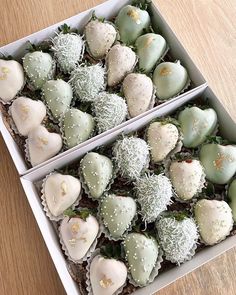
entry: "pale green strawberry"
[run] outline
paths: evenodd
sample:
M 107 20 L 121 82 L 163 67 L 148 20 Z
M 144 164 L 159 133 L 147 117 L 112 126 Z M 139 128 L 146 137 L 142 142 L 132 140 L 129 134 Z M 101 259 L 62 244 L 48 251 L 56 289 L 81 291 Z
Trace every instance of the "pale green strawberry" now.
M 139 36 L 143 34 L 144 29 L 147 29 L 150 25 L 150 17 L 147 11 L 141 9 L 130 5 L 126 5 L 128 6 L 125 6 L 120 10 L 115 22 L 115 23 L 119 30 L 120 38 L 121 41 L 126 44 L 133 44 Z
M 36 51 L 31 53 L 27 53 L 23 58 L 23 67 L 31 83 L 35 89 L 41 89 L 45 82 L 52 79 L 54 74 L 55 67 L 55 63 L 52 58 L 50 54 L 42 52 L 43 51 Z
M 149 73 L 164 54 L 166 52 L 167 48 L 167 44 L 164 38 L 160 35 L 152 33 L 148 33 L 139 37 L 136 41 L 135 45 L 137 49 L 137 54 L 139 58 L 139 69 L 144 71 L 145 73 Z
M 48 81 L 43 85 L 42 89 L 42 93 L 45 100 L 53 116 L 56 120 L 59 120 L 62 115 L 69 109 L 73 96 L 72 88 L 71 88 L 70 84 L 60 79 L 56 79 L 58 80 L 52 80 Z
M 113 165 L 111 160 L 107 157 L 94 152 L 90 152 L 82 159 L 80 165 L 85 184 L 88 188 L 89 192 L 92 197 L 96 199 L 100 198 L 102 194 L 103 194 L 112 178 L 113 174 Z
M 236 146 L 232 145 L 228 145 L 224 146 L 219 144 L 212 143 L 210 144 L 206 144 L 202 146 L 200 152 L 199 157 L 200 155 L 200 160 L 205 170 L 206 178 L 212 182 L 218 184 L 224 184 L 228 183 L 235 173 L 236 171 Z
M 89 138 L 90 138 L 93 133 L 95 126 L 94 118 L 89 114 L 81 111 L 80 110 L 75 108 L 72 108 L 65 112 L 65 113 L 62 119 L 62 126 L 64 137 L 66 138 L 66 142 L 68 147 L 71 148 L 85 141 Z
M 108 195 L 103 198 L 101 202 L 101 209 L 100 214 L 103 220 L 104 225 L 107 227 L 112 238 L 117 239 L 121 238 L 125 232 L 129 229 L 132 221 L 136 213 L 136 203 L 133 198 L 124 196 L 120 196 L 112 194 L 113 195 Z
M 186 86 L 188 81 L 188 74 L 186 70 L 179 62 L 175 63 L 169 62 L 163 62 L 157 66 L 153 74 L 153 82 L 156 87 L 156 92 L 158 99 L 162 100 L 166 100 L 171 98 L 175 96 L 181 92 Z
M 142 234 L 138 233 L 131 233 L 127 235 L 124 241 L 124 246 L 126 257 L 132 277 L 136 284 L 140 286 L 144 286 L 148 284 L 150 279 L 150 276 L 156 264 L 158 258 L 159 250 L 157 242 L 154 238 L 151 237 L 149 238 Z
M 180 123 L 183 136 L 183 143 L 185 147 L 194 148 L 201 144 L 206 140 L 207 136 L 211 135 L 216 127 L 217 121 L 217 115 L 215 111 L 211 108 L 203 110 L 199 108 L 194 106 L 195 107 L 186 108 L 179 113 L 178 120 Z
M 234 221 L 236 221 L 236 180 L 234 179 L 230 184 L 228 190 L 229 204 L 232 210 Z

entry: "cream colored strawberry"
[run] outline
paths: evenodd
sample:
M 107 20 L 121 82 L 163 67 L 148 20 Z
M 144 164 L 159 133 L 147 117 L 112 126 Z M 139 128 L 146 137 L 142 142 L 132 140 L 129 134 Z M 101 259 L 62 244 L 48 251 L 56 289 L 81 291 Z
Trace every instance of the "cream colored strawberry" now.
M 19 133 L 24 136 L 27 136 L 30 131 L 39 126 L 42 122 L 46 115 L 46 107 L 42 101 L 36 101 L 26 97 L 17 97 L 13 102 L 10 108 L 10 113 Z
M 147 141 L 150 147 L 151 156 L 154 163 L 157 163 L 164 160 L 176 146 L 179 139 L 179 133 L 178 129 L 174 124 L 168 123 L 165 124 L 161 122 L 153 122 L 155 123 L 151 123 L 147 130 Z
M 81 185 L 80 181 L 76 178 L 70 175 L 65 175 L 58 173 L 54 173 L 48 176 L 45 181 L 43 187 L 44 196 L 46 201 L 47 206 L 52 215 L 56 217 L 60 216 L 63 212 L 71 206 L 78 198 L 80 194 L 81 190 Z
M 84 220 L 79 217 L 72 217 L 74 218 L 65 217 L 62 222 L 59 230 L 63 242 L 67 249 L 68 253 L 72 260 L 78 261 L 84 257 L 97 237 L 99 229 L 99 224 L 95 217 L 90 215 Z
M 56 133 L 50 133 L 44 126 L 40 125 L 39 126 L 35 128 L 29 132 L 27 142 L 29 154 L 30 161 L 33 167 L 49 159 L 54 156 L 61 150 L 62 146 L 62 139 L 60 135 Z

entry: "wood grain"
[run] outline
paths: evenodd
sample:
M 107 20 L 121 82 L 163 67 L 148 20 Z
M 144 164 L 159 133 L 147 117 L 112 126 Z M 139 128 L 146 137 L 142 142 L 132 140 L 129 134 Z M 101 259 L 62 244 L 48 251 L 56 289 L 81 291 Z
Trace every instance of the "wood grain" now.
M 0 213 L 1 218 L 0 235 L 0 295 L 25 295 L 29 294 L 40 295 L 61 295 L 65 293 L 46 248 L 20 184 L 19 179 L 2 138 L 0 138 L 0 196 L 1 200 Z M 236 4 L 235 0 L 156 0 L 157 5 L 204 75 L 212 88 L 232 116 L 236 119 L 236 102 L 235 98 L 236 88 Z M 20 0 L 0 0 L 0 17 L 1 21 L 0 32 L 0 45 L 6 44 L 75 14 L 105 1 L 97 0 L 69 0 L 65 1 L 59 0 L 30 0 L 26 1 Z M 236 282 L 235 283 L 236 271 L 235 260 L 236 250 L 232 249 L 218 258 L 160 291 L 157 295 L 231 295 L 235 294 Z

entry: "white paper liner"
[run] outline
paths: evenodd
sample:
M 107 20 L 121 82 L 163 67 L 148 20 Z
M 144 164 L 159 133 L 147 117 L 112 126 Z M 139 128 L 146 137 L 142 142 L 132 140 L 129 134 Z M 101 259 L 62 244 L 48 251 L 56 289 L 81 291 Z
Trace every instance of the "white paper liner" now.
M 58 173 L 54 171 L 49 174 L 43 179 L 41 193 L 41 197 L 43 208 L 44 212 L 45 211 L 47 218 L 48 216 L 51 221 L 58 221 L 64 218 L 64 215 L 62 214 L 58 216 L 54 216 L 50 211 L 47 205 L 47 203 L 45 195 L 44 186 L 45 188 L 45 183 L 49 176 Z M 74 210 L 77 205 L 78 207 L 80 201 L 82 197 L 82 190 L 81 188 L 80 194 L 75 202 L 70 206 L 68 206 Z M 81 181 L 80 182 L 81 184 Z
M 103 192 L 103 193 L 100 197 L 96 198 L 92 196 L 88 187 L 83 176 L 82 170 L 81 168 L 81 164 L 80 165 L 79 163 L 78 173 L 81 183 L 82 187 L 84 190 L 87 196 L 93 200 L 98 201 L 99 201 L 103 194 L 107 192 L 111 189 L 112 184 L 114 183 L 115 179 L 117 176 L 117 169 L 115 167 L 114 161 L 112 161 L 113 167 L 113 173 L 111 178 L 108 184 Z M 81 161 L 83 158 L 80 160 L 80 164 L 81 162 Z
M 161 268 L 161 264 L 163 261 L 163 251 L 160 246 L 159 244 L 158 247 L 158 256 L 154 267 L 151 273 L 148 281 L 145 285 L 141 285 L 134 281 L 130 272 L 128 272 L 128 279 L 130 283 L 131 284 L 136 287 L 141 287 L 141 288 L 146 286 L 153 282 L 154 280 L 158 275 L 159 271 Z
M 98 240 L 100 237 L 102 233 L 101 224 L 100 225 L 98 216 L 93 216 L 96 218 L 99 225 L 98 233 L 95 239 L 89 248 L 84 257 L 78 260 L 75 260 L 71 257 L 67 248 L 62 237 L 60 229 L 61 229 L 61 223 L 58 230 L 58 234 L 60 241 L 60 243 L 65 254 L 68 258 L 71 261 L 76 264 L 81 264 L 85 261 L 87 261 L 95 250 L 97 245 Z M 76 209 L 79 211 L 82 209 L 86 209 L 88 208 L 84 208 L 80 207 Z
M 63 126 L 64 122 L 63 123 L 64 115 L 61 115 L 60 120 L 59 118 L 59 122 L 58 124 L 62 138 L 64 145 L 68 151 L 68 149 L 71 149 L 68 146 L 67 142 L 67 138 L 66 138 Z M 90 139 L 95 136 L 96 136 L 96 126 L 94 126 L 94 130 L 91 133 L 89 137 L 85 140 L 81 142 L 76 145 L 77 146 L 82 143 Z
M 100 197 L 100 201 L 98 207 L 98 215 L 99 221 L 101 228 L 102 232 L 107 239 L 115 241 L 124 240 L 124 239 L 132 229 L 135 225 L 137 220 L 138 220 L 138 210 L 136 210 L 136 213 L 133 218 L 128 227 L 125 231 L 122 236 L 116 238 L 111 235 L 108 229 L 104 224 L 103 219 L 100 213 L 101 213 L 101 200 L 105 198 L 104 197 L 103 195 L 101 199 Z M 134 199 L 134 200 L 137 204 L 136 199 Z
M 88 293 L 88 295 L 94 295 L 94 292 L 93 294 L 90 278 L 90 267 L 93 259 L 98 255 L 100 255 L 100 249 L 96 249 L 92 254 L 88 261 L 87 260 L 86 273 L 86 289 Z M 120 294 L 123 290 L 127 283 L 127 279 L 126 282 L 114 293 L 111 295 L 116 295 Z
M 181 199 L 178 195 L 173 186 L 173 183 L 172 185 L 174 193 L 174 198 L 177 202 L 184 203 L 192 203 L 197 201 L 198 197 L 201 193 L 203 188 L 205 187 L 206 179 L 206 175 L 203 167 L 203 172 L 201 176 L 200 183 L 196 193 L 191 199 L 187 200 Z M 169 158 L 165 160 L 164 165 L 164 174 L 170 179 L 171 183 L 172 183 L 169 172 L 169 169 L 172 162 L 178 161 L 177 159 L 173 158 Z M 181 153 L 181 155 L 185 155 L 185 153 Z M 184 162 L 184 159 L 183 160 Z

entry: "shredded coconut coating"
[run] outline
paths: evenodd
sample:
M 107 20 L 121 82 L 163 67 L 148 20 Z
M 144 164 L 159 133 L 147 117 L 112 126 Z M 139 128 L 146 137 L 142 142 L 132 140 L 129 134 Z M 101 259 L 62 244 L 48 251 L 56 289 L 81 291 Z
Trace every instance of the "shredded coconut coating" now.
M 104 90 L 105 88 L 105 69 L 99 64 L 95 64 L 97 65 L 87 66 L 78 66 L 71 74 L 70 82 L 74 91 L 81 101 L 86 102 L 91 102 L 95 100 L 98 93 Z
M 138 178 L 142 172 L 147 166 L 149 162 L 149 148 L 146 142 L 140 138 L 130 137 L 125 137 L 121 140 L 118 140 L 114 146 L 113 151 L 114 159 L 121 175 L 122 176 L 131 180 L 134 180 Z
M 52 44 L 52 49 L 56 58 L 61 69 L 64 73 L 69 73 L 74 70 L 78 62 L 81 61 L 84 53 L 84 41 L 81 36 L 74 33 L 70 33 L 66 34 L 61 33 L 52 39 L 53 46 Z
M 110 93 L 102 92 L 95 101 L 94 104 L 94 112 L 95 112 L 98 131 L 100 133 L 104 132 L 120 124 L 125 120 L 127 113 L 127 106 L 125 100 L 121 97 L 115 94 L 108 94 Z
M 187 260 L 190 260 L 194 254 L 197 241 L 199 236 L 198 233 L 197 226 L 192 218 L 185 218 L 181 221 L 177 221 L 174 217 L 163 217 L 158 221 L 156 225 L 161 246 L 164 251 L 166 259 L 173 263 L 180 264 Z
M 137 180 L 135 187 L 138 201 L 141 206 L 141 214 L 143 218 L 146 222 L 151 222 L 155 221 L 159 214 L 167 209 L 167 207 L 171 202 L 171 198 L 173 194 L 172 186 L 170 180 L 165 176 L 161 174 L 160 175 L 156 175 L 145 175 Z

